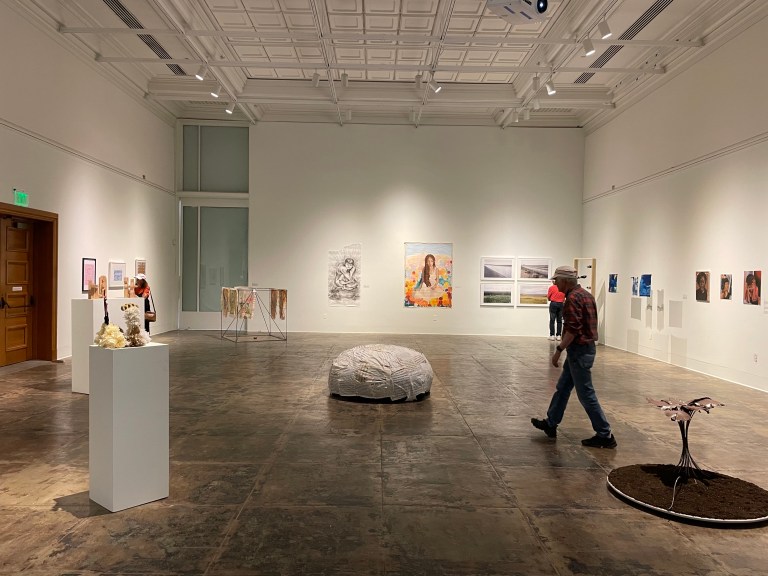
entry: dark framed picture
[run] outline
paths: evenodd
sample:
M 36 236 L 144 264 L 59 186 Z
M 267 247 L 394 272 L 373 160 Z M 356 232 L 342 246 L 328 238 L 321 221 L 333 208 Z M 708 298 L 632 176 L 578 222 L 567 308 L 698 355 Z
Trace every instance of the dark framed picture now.
M 82 284 L 81 288 L 83 293 L 87 293 L 91 283 L 96 284 L 96 259 L 92 258 L 82 258 L 82 272 L 81 276 Z

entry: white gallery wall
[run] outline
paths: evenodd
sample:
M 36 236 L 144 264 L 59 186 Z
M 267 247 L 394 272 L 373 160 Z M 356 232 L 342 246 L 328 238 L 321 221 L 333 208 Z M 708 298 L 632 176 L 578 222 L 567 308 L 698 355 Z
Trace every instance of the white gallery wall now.
M 764 283 L 761 306 L 743 305 L 744 270 L 757 270 L 768 271 L 768 243 L 765 232 L 765 216 L 768 212 L 768 123 L 764 95 L 768 89 L 768 64 L 765 60 L 768 19 L 756 22 L 735 39 L 722 46 L 586 139 L 585 157 L 584 250 L 598 258 L 600 301 L 603 305 L 602 338 L 606 344 L 768 391 L 768 307 Z M 653 299 L 631 297 L 631 275 L 652 274 Z M 695 271 L 711 272 L 710 303 L 695 302 Z M 720 274 L 733 274 L 733 300 L 719 300 Z M 608 273 L 619 274 L 618 293 L 607 293 Z
M 552 257 L 554 265 L 572 262 L 580 254 L 583 135 L 579 129 L 500 129 L 449 127 L 277 124 L 258 124 L 250 129 L 250 165 L 249 280 L 260 287 L 288 288 L 288 329 L 294 331 L 526 335 L 547 336 L 548 313 L 546 308 L 480 307 L 480 261 L 483 256 Z M 453 307 L 448 309 L 404 307 L 404 242 L 453 242 Z M 327 294 L 328 252 L 358 242 L 362 244 L 362 293 L 359 307 L 330 307 Z
M 155 301 L 159 310 L 155 333 L 176 328 L 178 301 L 177 249 L 175 242 L 178 216 L 173 188 L 173 125 L 152 113 L 138 100 L 112 84 L 94 64 L 67 50 L 58 38 L 47 33 L 16 4 L 0 3 L 0 78 L 4 79 L 0 95 L 0 202 L 13 203 L 13 187 L 29 194 L 29 207 L 59 214 L 58 259 L 58 312 L 57 325 L 58 357 L 71 355 L 71 299 L 85 297 L 81 291 L 81 258 L 97 258 L 97 274 L 106 276 L 109 260 L 126 262 L 128 271 L 133 272 L 135 258 L 145 258 Z M 111 290 L 110 296 L 119 297 L 123 291 Z

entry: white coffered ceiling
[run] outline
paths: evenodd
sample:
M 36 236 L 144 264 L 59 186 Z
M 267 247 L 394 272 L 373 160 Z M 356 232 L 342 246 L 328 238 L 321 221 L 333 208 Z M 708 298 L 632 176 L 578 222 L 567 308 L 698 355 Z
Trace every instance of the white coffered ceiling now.
M 544 21 L 513 26 L 487 10 L 485 0 L 14 0 L 86 57 L 91 59 L 125 89 L 144 96 L 149 105 L 172 117 L 214 120 L 232 118 L 254 122 L 276 121 L 431 125 L 524 126 L 582 126 L 592 130 L 768 13 L 766 0 L 551 0 Z M 597 29 L 603 19 L 610 25 L 613 37 L 602 41 Z M 592 38 L 597 52 L 586 58 L 581 42 Z M 437 94 L 426 83 L 431 78 L 444 88 Z M 201 66 L 207 66 L 204 81 L 194 78 Z M 557 94 L 548 95 L 544 83 L 553 82 Z M 222 91 L 218 100 L 210 94 L 220 83 Z M 230 102 L 236 103 L 232 117 L 224 112 Z

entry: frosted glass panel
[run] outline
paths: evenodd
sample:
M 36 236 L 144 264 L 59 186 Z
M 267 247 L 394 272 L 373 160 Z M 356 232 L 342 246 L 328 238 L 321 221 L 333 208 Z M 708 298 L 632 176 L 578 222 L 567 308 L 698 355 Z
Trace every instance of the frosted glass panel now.
M 182 251 L 182 311 L 197 311 L 197 283 L 198 241 L 198 207 L 184 206 L 182 214 L 182 236 L 183 240 Z
M 200 141 L 200 191 L 215 192 L 248 192 L 248 127 L 208 126 L 202 126 Z
M 199 126 L 183 126 L 183 191 L 199 191 L 199 165 L 198 161 L 199 153 Z
M 200 265 L 199 288 L 199 312 L 218 312 L 220 307 L 221 286 L 246 286 L 248 282 L 247 272 L 248 254 L 248 208 L 226 208 L 200 207 Z

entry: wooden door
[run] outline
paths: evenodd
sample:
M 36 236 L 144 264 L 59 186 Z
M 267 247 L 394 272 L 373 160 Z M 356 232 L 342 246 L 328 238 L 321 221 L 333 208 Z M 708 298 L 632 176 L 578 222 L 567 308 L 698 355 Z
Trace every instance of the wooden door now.
M 6 216 L 0 220 L 0 367 L 34 358 L 34 310 L 31 292 L 33 267 L 33 222 Z

